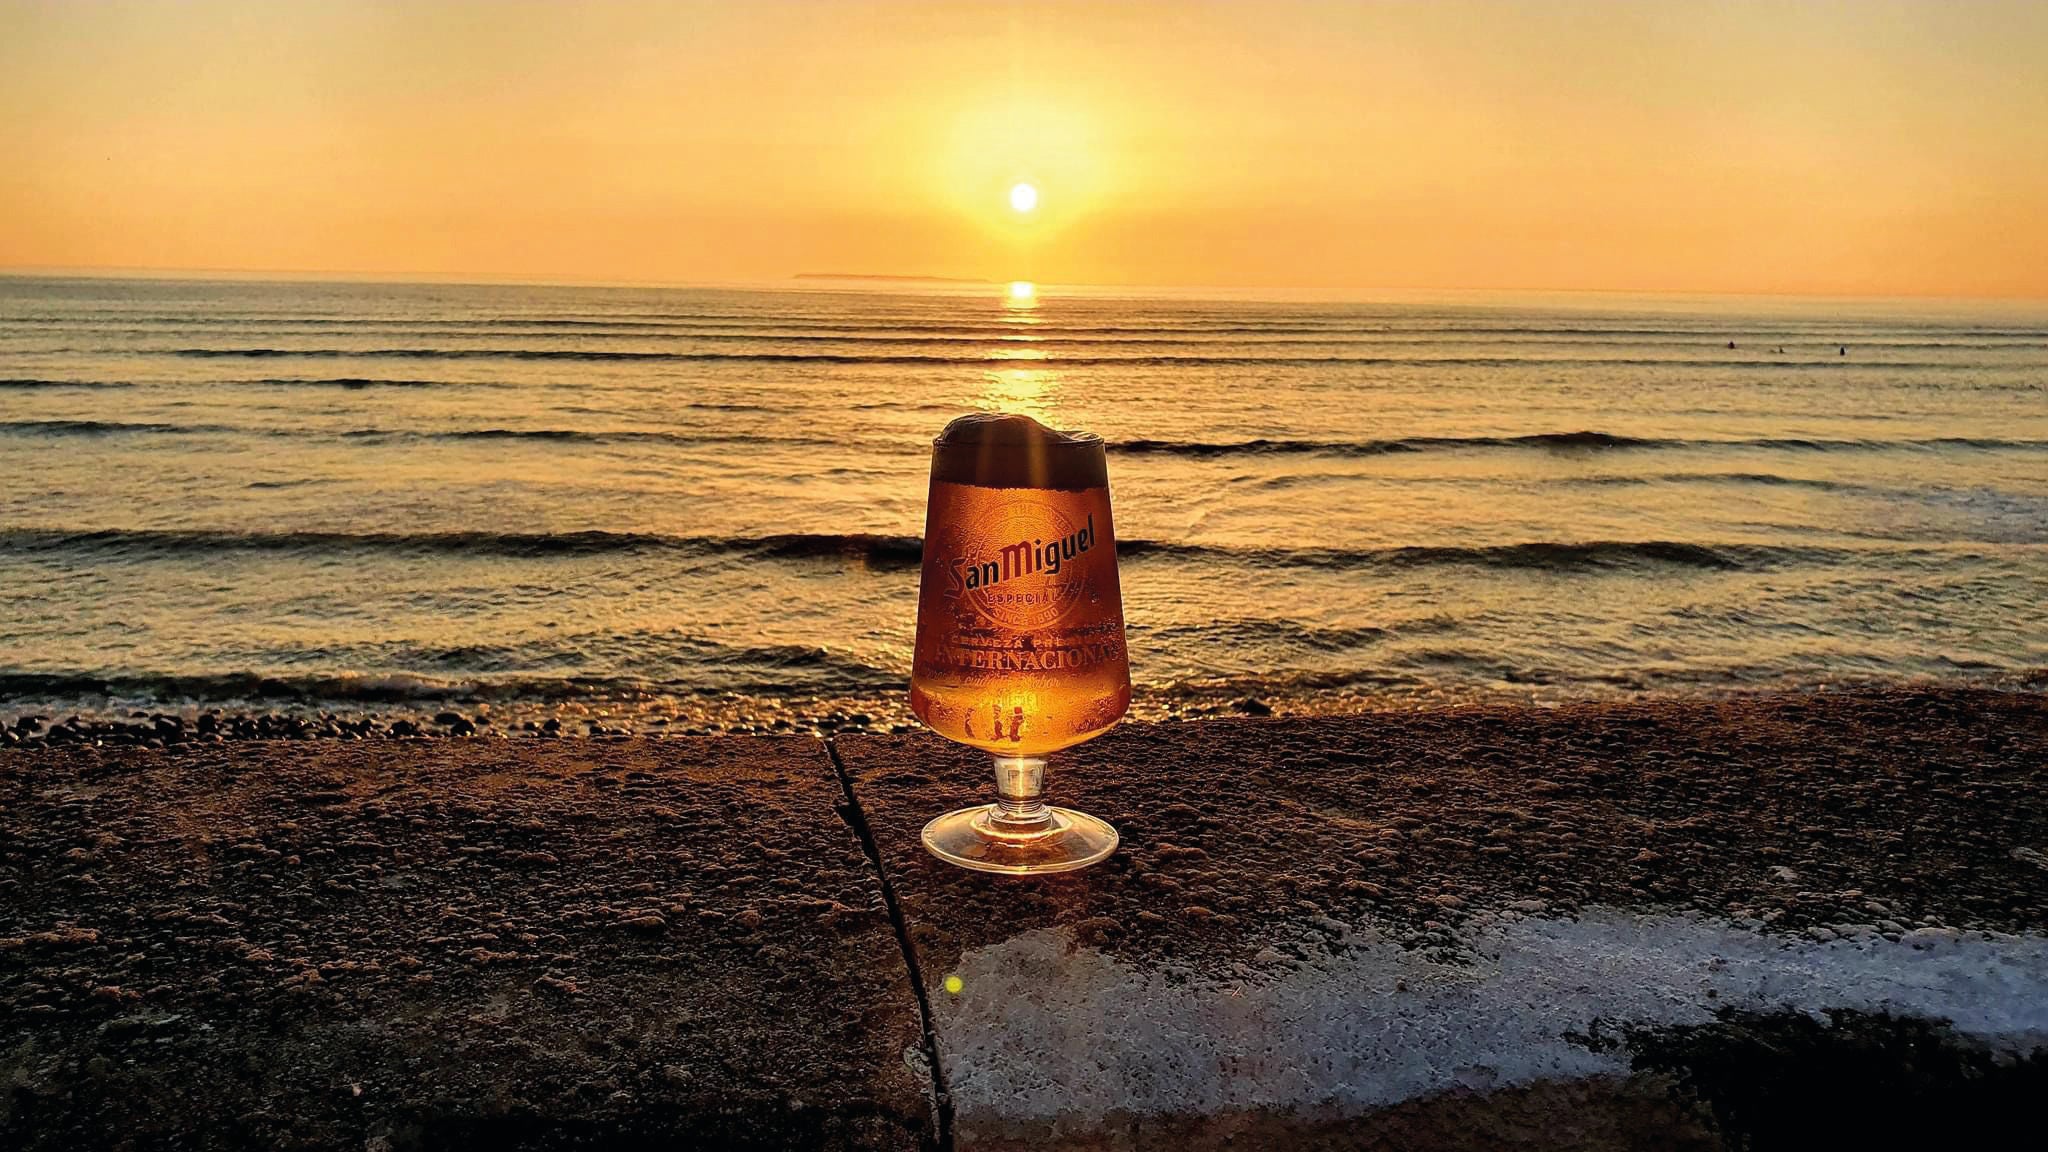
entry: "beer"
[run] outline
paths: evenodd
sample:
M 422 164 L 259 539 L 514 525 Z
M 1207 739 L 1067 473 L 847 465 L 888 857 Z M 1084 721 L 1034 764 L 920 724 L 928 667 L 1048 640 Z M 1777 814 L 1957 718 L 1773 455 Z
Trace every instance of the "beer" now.
M 1022 416 L 983 414 L 957 419 L 934 441 L 911 694 L 913 712 L 939 735 L 996 755 L 1000 802 L 942 817 L 926 829 L 927 846 L 955 863 L 1001 871 L 1051 871 L 1088 864 L 1115 847 L 1115 830 L 1091 817 L 1045 806 L 1037 799 L 1046 755 L 1091 739 L 1112 727 L 1128 709 L 1130 688 L 1104 444 L 1094 435 L 1056 432 Z M 955 836 L 933 840 L 948 820 Z

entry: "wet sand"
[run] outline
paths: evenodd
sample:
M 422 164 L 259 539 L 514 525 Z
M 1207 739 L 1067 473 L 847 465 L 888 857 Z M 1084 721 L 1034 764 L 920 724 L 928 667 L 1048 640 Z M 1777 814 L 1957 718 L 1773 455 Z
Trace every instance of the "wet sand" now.
M 1020 1147 L 1055 1138 L 1073 1146 L 1567 1147 L 1782 1146 L 1826 1112 L 1834 1136 L 1977 1132 L 2048 1088 L 2048 1008 L 2037 950 L 2048 915 L 2048 696 L 1931 690 L 1131 726 L 1054 761 L 1052 796 L 1115 821 L 1125 846 L 1101 869 L 1028 882 L 952 872 L 917 850 L 916 829 L 947 806 L 983 798 L 985 761 L 926 735 L 638 740 L 324 739 L 0 751 L 0 1140 L 7 1147 L 414 1148 L 625 1146 Z M 1578 990 L 1597 1027 L 1552 1052 L 1550 984 L 1514 983 L 1622 955 L 1649 957 Z M 1334 1071 L 1262 1061 L 1255 1050 L 1325 1018 L 1343 1027 L 1309 1034 L 1311 1061 L 1350 1060 Z M 1394 1067 L 1370 1031 L 1397 1017 L 1443 1057 Z M 1695 982 L 1688 948 L 1755 976 Z M 1804 998 L 1744 999 L 1797 964 Z M 1181 1030 L 1077 1064 L 1096 1036 L 1144 1037 Z M 1888 1108 L 1868 1114 L 1841 1104 L 1882 1081 Z M 1803 1094 L 1771 1095 L 1758 1078 L 1798 1073 Z M 1500 988 L 1495 1017 L 1459 1015 Z M 1507 1036 L 1467 1052 L 1481 1023 Z

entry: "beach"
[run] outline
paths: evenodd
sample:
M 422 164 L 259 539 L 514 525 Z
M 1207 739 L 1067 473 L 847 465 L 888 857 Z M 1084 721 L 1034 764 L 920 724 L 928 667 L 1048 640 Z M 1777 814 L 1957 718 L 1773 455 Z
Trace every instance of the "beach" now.
M 61 4 L 0 5 L 0 1152 L 854 1152 L 1761 1152 L 2010 1147 L 2040 1128 L 2048 1076 L 2048 358 L 2048 4 L 1832 4 L 1092 2 Z
M 7 1146 L 404 1148 L 662 1146 L 681 1135 L 735 1147 L 1225 1147 L 1778 1147 L 1804 1140 L 1987 1136 L 2040 1098 L 2048 1039 L 2048 708 L 2041 693 L 1929 687 L 1130 725 L 1055 760 L 1050 794 L 1116 823 L 1124 846 L 1093 871 L 1021 882 L 948 870 L 917 847 L 922 821 L 986 790 L 984 760 L 922 733 L 737 738 L 334 737 L 168 740 L 0 749 L 0 1021 Z

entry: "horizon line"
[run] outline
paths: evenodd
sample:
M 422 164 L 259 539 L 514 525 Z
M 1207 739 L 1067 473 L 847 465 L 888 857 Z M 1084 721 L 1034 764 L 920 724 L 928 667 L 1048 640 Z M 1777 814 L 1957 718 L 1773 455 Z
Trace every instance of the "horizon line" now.
M 244 281 L 255 283 L 325 282 L 371 284 L 431 284 L 455 286 L 493 286 L 774 290 L 792 283 L 873 282 L 909 287 L 918 283 L 950 285 L 957 288 L 1007 285 L 1018 277 L 985 278 L 916 273 L 794 273 L 763 279 L 651 279 L 580 277 L 540 273 L 458 273 L 381 270 L 179 267 L 137 265 L 0 265 L 0 278 Z M 1278 294 L 1305 300 L 1334 303 L 1367 302 L 1392 296 L 1423 294 L 1613 296 L 2048 303 L 2048 295 L 1939 292 L 1878 292 L 1700 288 L 1393 285 L 1359 289 L 1243 284 L 1166 284 L 1104 283 L 1028 280 L 1040 287 L 1137 296 L 1148 293 L 1243 293 L 1249 299 Z

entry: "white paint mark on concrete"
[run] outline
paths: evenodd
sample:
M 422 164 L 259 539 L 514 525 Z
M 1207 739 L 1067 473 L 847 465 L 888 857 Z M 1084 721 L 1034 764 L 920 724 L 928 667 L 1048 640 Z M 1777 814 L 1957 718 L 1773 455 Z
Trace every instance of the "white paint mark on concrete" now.
M 1719 1007 L 1805 1012 L 1848 1008 L 1950 1020 L 1960 1032 L 2015 1050 L 2048 1044 L 2048 938 L 1921 931 L 1896 942 L 1873 936 L 1829 942 L 1790 941 L 1711 919 L 1593 909 L 1578 920 L 1510 919 L 1491 923 L 1471 941 L 1482 957 L 1469 967 L 1441 963 L 1402 949 L 1368 926 L 1353 930 L 1348 953 L 1290 967 L 1274 952 L 1261 969 L 1242 965 L 1239 979 L 1218 979 L 1169 968 L 1144 972 L 1050 931 L 1033 931 L 962 957 L 962 993 L 934 1003 L 947 1077 L 962 1121 L 1059 1121 L 1058 1128 L 1079 1130 L 1114 1114 L 1210 1114 L 1237 1109 L 1333 1109 L 1349 1115 L 1458 1086 L 1480 1089 L 1627 1071 L 1625 1053 L 1595 1052 L 1565 1036 L 1591 1028 L 1706 1022 Z

